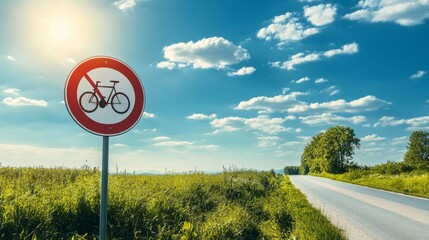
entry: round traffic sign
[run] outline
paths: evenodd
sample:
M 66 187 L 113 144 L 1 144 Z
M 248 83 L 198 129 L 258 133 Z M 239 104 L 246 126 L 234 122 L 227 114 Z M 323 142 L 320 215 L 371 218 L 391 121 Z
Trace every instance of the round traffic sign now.
M 139 120 L 143 113 L 145 101 L 144 90 L 140 80 L 137 75 L 131 68 L 118 59 L 102 56 L 89 58 L 81 62 L 72 70 L 67 79 L 65 86 L 65 104 L 70 114 L 77 124 L 86 130 L 94 134 L 105 136 L 113 136 L 122 134 L 131 129 Z

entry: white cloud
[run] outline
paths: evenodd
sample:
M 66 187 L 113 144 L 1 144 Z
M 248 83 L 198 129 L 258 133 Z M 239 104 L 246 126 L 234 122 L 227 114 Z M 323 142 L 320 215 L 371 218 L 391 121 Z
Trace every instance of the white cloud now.
M 369 95 L 358 99 L 348 102 L 342 99 L 337 100 L 329 102 L 315 103 L 308 104 L 304 103 L 305 104 L 299 104 L 290 108 L 286 110 L 291 113 L 296 113 L 305 112 L 311 110 L 320 110 L 332 112 L 341 112 L 354 113 L 366 111 L 373 111 L 381 108 L 391 104 L 391 103 L 371 95 Z
M 306 142 L 308 142 L 313 138 L 310 136 L 300 136 L 296 137 Z
M 260 115 L 259 117 L 246 119 L 244 123 L 250 127 L 252 129 L 258 130 L 269 134 L 276 134 L 282 132 L 286 132 L 291 130 L 291 128 L 286 128 L 283 126 L 281 124 L 288 120 L 294 120 L 295 118 L 294 116 L 290 116 L 283 118 L 269 118 L 268 116 L 264 115 Z
M 268 97 L 264 96 L 256 97 L 246 101 L 242 101 L 233 109 L 240 110 L 259 110 L 267 113 L 277 111 L 286 111 L 287 107 L 288 107 L 298 104 L 302 104 L 302 102 L 298 101 L 296 97 L 303 95 L 307 95 L 306 93 L 300 92 L 292 92 L 287 95 L 280 95 L 272 97 Z
M 292 120 L 297 119 L 293 116 L 289 116 L 285 118 L 270 118 L 266 115 L 259 115 L 258 117 L 252 118 L 230 117 L 223 118 L 219 119 L 215 119 L 209 123 L 216 129 L 213 134 L 224 132 L 231 132 L 241 130 L 256 130 L 264 133 L 273 134 L 277 134 L 281 132 L 286 132 L 291 130 L 291 128 L 285 128 L 282 124 L 288 120 Z
M 336 49 L 330 50 L 325 52 L 324 55 L 325 56 L 329 58 L 339 54 L 354 54 L 358 52 L 359 50 L 358 44 L 354 42 L 354 43 L 344 45 L 341 49 Z
M 153 140 L 156 141 L 165 141 L 170 140 L 170 137 L 164 136 L 157 136 L 159 137 L 154 137 Z
M 314 82 L 317 84 L 328 82 L 328 80 L 324 78 L 318 78 L 320 79 L 316 79 Z
M 125 11 L 129 9 L 132 9 L 136 4 L 136 0 L 118 0 L 113 3 L 113 7 L 114 6 L 120 10 Z
M 422 130 L 428 130 L 429 128 L 429 116 L 418 117 L 414 118 L 406 119 L 398 119 L 398 120 L 393 117 L 385 116 L 383 116 L 375 125 L 374 123 L 374 127 L 383 126 L 381 127 L 392 126 L 407 125 L 409 126 L 405 129 L 409 131 Z
M 278 145 L 278 142 L 277 142 L 280 138 L 276 136 L 259 136 L 261 137 L 257 137 L 258 141 L 258 147 L 265 148 L 272 147 Z
M 227 75 L 230 76 L 238 76 L 249 75 L 253 73 L 256 69 L 253 67 L 244 67 L 234 72 L 228 72 Z
M 285 20 L 292 18 L 293 14 L 294 13 L 288 12 L 284 14 L 283 15 L 275 16 L 272 21 L 272 23 L 283 23 L 287 21 Z
M 9 55 L 5 57 L 7 58 L 7 59 L 14 62 L 17 62 L 17 60 L 13 57 Z
M 331 86 L 327 88 L 326 88 L 321 91 L 321 93 L 326 93 L 330 95 L 331 96 L 338 94 L 341 91 L 335 86 Z
M 127 145 L 119 143 L 111 145 L 114 147 L 115 147 L 124 148 L 122 147 L 127 147 Z
M 237 117 L 225 117 L 227 118 L 214 119 L 214 120 L 210 122 L 211 126 L 212 126 L 218 130 L 214 130 L 214 134 L 216 134 L 222 132 L 232 132 L 244 129 L 245 127 L 245 123 L 244 125 L 245 118 Z
M 295 69 L 294 66 L 297 65 L 302 64 L 307 62 L 311 62 L 315 61 L 320 60 L 320 55 L 316 53 L 308 54 L 301 53 L 297 53 L 297 54 L 291 56 L 288 61 L 282 62 L 284 63 L 279 62 L 275 62 L 271 64 L 273 67 L 277 67 L 283 69 L 291 70 Z
M 193 142 L 185 141 L 162 141 L 164 142 L 159 142 L 152 145 L 156 146 L 171 147 L 186 147 L 193 146 Z
M 167 60 L 157 64 L 157 68 L 163 68 L 172 69 L 178 67 L 182 67 L 191 66 L 195 69 L 207 69 L 211 68 L 218 69 L 223 69 L 230 65 L 238 63 L 245 60 L 250 59 L 250 55 L 247 50 L 239 46 L 237 46 L 222 37 L 211 37 L 202 39 L 194 43 L 193 41 L 176 43 L 169 46 L 164 47 L 163 52 L 164 52 L 164 56 Z
M 371 12 L 367 10 L 363 9 L 361 9 L 349 14 L 347 14 L 343 17 L 346 18 L 350 20 L 368 19 L 367 20 L 371 17 Z
M 429 1 L 425 0 L 362 0 L 357 4 L 361 8 L 354 12 L 345 15 L 344 17 L 351 20 L 362 20 L 372 22 L 393 22 L 400 25 L 405 26 L 411 26 L 421 24 L 423 24 L 426 19 L 429 18 Z
M 193 114 L 187 117 L 187 119 L 196 120 L 201 120 L 214 119 L 216 118 L 216 114 L 207 115 L 203 114 L 195 114 L 197 113 Z
M 358 124 L 366 121 L 366 118 L 363 116 L 361 116 L 343 117 L 329 113 L 322 113 L 324 114 L 316 115 L 311 115 L 303 117 L 299 117 L 302 123 L 309 125 L 315 125 L 319 126 L 322 125 L 331 125 L 338 124 L 342 122 L 346 122 L 354 124 Z
M 206 145 L 202 145 L 197 148 L 199 148 L 205 150 L 216 150 L 220 147 L 218 145 L 210 144 Z
M 156 65 L 157 67 L 163 69 L 161 68 L 165 68 L 171 70 L 175 68 L 176 66 L 177 65 L 173 62 L 165 61 L 163 61 L 161 62 Z
M 260 29 L 257 34 L 257 38 L 264 39 L 267 41 L 274 39 L 278 40 L 280 45 L 287 44 L 285 43 L 301 40 L 309 36 L 319 33 L 319 29 L 311 27 L 306 27 L 301 23 L 300 23 L 298 18 L 293 17 L 293 13 L 288 12 L 284 14 L 274 17 L 271 24 L 268 26 Z
M 319 4 L 319 5 L 308 7 L 310 6 L 305 6 L 304 9 L 304 15 L 307 19 L 309 21 L 314 25 L 317 26 L 323 26 L 332 23 L 335 19 L 337 9 L 335 5 L 329 4 Z
M 309 79 L 306 75 L 306 77 L 301 78 L 297 80 L 293 80 L 292 83 L 297 83 L 297 84 L 305 82 L 310 80 L 310 77 Z
M 74 58 L 71 57 L 67 59 L 68 62 L 72 64 L 76 64 L 77 63 Z
M 368 135 L 362 138 L 361 139 L 362 142 L 368 142 L 381 141 L 387 138 L 383 137 L 381 137 L 376 134 L 370 134 L 372 135 Z
M 282 88 L 282 94 L 285 95 L 290 89 L 291 88 Z
M 341 54 L 349 54 L 349 55 L 357 53 L 359 51 L 358 44 L 356 43 L 350 43 L 352 44 L 348 44 L 344 45 L 341 49 L 334 49 L 321 53 L 311 53 L 307 54 L 303 53 L 298 53 L 294 55 L 291 56 L 288 61 L 282 62 L 284 63 L 277 61 L 278 62 L 273 62 L 272 61 L 271 66 L 276 67 L 283 69 L 289 70 L 293 70 L 295 65 L 303 64 L 304 63 L 317 61 L 322 59 L 322 57 L 330 58 L 330 57 Z
M 142 116 L 142 117 L 147 119 L 150 118 L 155 118 L 155 114 L 146 112 L 144 112 Z
M 374 111 L 391 104 L 391 103 L 371 95 L 366 96 L 349 102 L 343 99 L 335 100 L 334 101 L 318 103 L 319 102 L 309 103 L 296 99 L 300 96 L 309 94 L 308 93 L 298 92 L 292 92 L 287 95 L 279 95 L 272 97 L 268 97 L 264 96 L 256 97 L 246 101 L 242 101 L 233 109 L 238 110 L 257 110 L 263 113 L 281 112 L 298 113 L 303 113 L 309 111 L 337 112 L 354 113 L 369 111 Z M 334 85 L 333 88 L 328 88 L 327 93 L 334 95 L 339 91 Z
M 4 89 L 3 93 L 4 91 L 4 93 L 16 96 L 17 96 L 21 95 L 19 93 L 20 90 L 16 88 L 7 88 L 9 89 Z
M 408 138 L 408 136 L 403 136 L 401 137 L 393 138 L 392 141 L 392 145 L 406 144 L 405 143 L 407 142 Z
M 299 141 L 290 141 L 286 142 L 280 145 L 279 147 L 296 147 L 300 145 L 305 145 L 306 143 L 307 142 Z
M 411 79 L 415 79 L 423 77 L 426 73 L 426 71 L 420 70 L 419 71 L 415 73 L 410 76 Z
M 385 116 L 383 116 L 378 122 L 374 124 L 374 127 L 383 126 L 381 127 L 391 126 L 395 126 L 403 124 L 406 124 L 406 120 L 397 120 L 393 117 Z M 428 119 L 429 121 L 429 116 Z
M 217 145 L 211 144 L 199 145 L 189 141 L 171 140 L 170 141 L 170 137 L 163 136 L 159 136 L 152 139 L 156 142 L 152 145 L 157 147 L 180 148 L 194 149 L 211 150 L 216 150 L 220 147 Z
M 14 106 L 12 107 L 21 106 L 34 106 L 45 107 L 49 104 L 46 101 L 42 100 L 37 100 L 31 99 L 24 97 L 15 97 L 17 98 L 5 97 L 7 98 L 3 99 L 3 103 L 9 106 Z

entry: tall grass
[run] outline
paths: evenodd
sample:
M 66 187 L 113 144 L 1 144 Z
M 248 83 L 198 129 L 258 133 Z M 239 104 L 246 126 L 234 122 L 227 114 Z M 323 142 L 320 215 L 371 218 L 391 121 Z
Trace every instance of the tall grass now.
M 288 178 L 269 172 L 260 173 L 248 171 L 244 172 L 225 172 L 221 174 L 208 175 L 200 173 L 181 175 L 145 176 L 135 175 L 109 175 L 108 234 L 110 239 L 297 239 L 344 239 L 342 233 L 331 224 L 319 211 L 312 208 L 301 193 L 293 187 Z M 0 168 L 0 239 L 97 239 L 98 232 L 100 175 L 98 169 L 82 169 Z
M 342 174 L 323 174 L 317 175 L 324 177 L 332 179 L 356 184 L 380 189 L 416 196 L 422 197 L 429 198 L 429 172 L 416 171 L 391 174 L 392 173 L 379 173 L 379 171 L 358 169 L 360 170 L 353 170 L 349 172 Z

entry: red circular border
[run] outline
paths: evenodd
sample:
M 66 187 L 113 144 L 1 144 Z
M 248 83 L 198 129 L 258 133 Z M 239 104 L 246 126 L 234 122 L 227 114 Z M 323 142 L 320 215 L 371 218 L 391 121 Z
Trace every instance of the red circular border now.
M 70 114 L 76 122 L 79 125 L 86 130 L 94 134 L 104 136 L 114 136 L 122 134 L 126 132 L 136 125 L 143 113 L 145 101 L 145 96 L 143 86 L 137 75 L 128 65 L 117 59 L 104 56 L 94 57 L 86 59 L 81 62 L 72 70 L 67 79 L 65 86 L 65 103 Z M 124 75 L 130 82 L 135 92 L 135 103 L 131 112 L 127 118 L 119 122 L 112 124 L 105 124 L 94 121 L 84 113 L 79 104 L 77 94 L 79 84 L 85 74 L 86 74 L 92 70 L 101 67 L 107 67 L 118 71 Z

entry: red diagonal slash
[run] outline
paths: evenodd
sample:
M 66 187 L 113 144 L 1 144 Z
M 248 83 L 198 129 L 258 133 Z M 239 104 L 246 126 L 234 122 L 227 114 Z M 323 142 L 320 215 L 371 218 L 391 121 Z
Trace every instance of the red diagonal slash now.
M 103 95 L 102 94 L 99 90 L 95 83 L 93 81 L 86 72 L 84 75 L 84 76 L 90 84 L 94 89 L 96 92 L 96 94 L 101 98 L 99 99 L 104 99 Z

